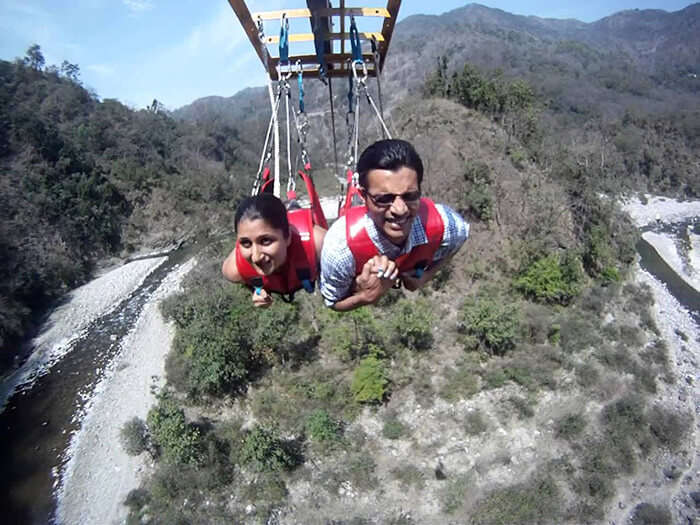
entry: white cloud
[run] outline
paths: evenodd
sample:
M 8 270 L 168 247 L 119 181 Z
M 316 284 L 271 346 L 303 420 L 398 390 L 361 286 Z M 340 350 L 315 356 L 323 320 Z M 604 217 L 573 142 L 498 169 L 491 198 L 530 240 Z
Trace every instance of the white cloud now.
M 152 0 L 122 0 L 123 4 L 133 13 L 139 13 L 150 10 L 154 8 L 154 4 Z
M 111 66 L 104 64 L 92 64 L 85 67 L 86 70 L 96 73 L 98 75 L 105 77 L 110 77 L 115 75 L 116 73 L 115 69 Z

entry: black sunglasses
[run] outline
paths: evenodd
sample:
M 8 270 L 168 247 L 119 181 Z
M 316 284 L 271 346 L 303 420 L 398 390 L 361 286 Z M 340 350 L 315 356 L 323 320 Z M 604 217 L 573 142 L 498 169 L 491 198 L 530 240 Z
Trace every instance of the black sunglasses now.
M 400 197 L 406 205 L 414 205 L 420 201 L 421 193 L 419 189 L 414 191 L 411 191 L 400 194 L 387 193 L 375 195 L 365 191 L 365 195 L 369 197 L 376 206 L 381 207 L 388 207 L 392 205 L 397 197 Z

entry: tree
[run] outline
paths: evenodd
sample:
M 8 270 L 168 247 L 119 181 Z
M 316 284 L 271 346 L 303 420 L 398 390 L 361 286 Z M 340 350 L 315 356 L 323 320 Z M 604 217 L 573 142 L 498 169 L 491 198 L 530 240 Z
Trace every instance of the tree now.
M 79 65 L 71 63 L 64 59 L 60 67 L 60 72 L 67 78 L 75 83 L 80 84 L 79 76 L 80 72 Z
M 45 59 L 38 44 L 34 44 L 28 48 L 28 49 L 23 60 L 24 64 L 36 70 L 42 70 L 45 63 Z

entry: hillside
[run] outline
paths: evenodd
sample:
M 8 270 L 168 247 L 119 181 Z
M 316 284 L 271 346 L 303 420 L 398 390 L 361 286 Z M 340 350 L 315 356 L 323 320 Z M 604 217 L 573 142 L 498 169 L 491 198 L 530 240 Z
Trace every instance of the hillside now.
M 601 165 L 601 175 L 610 180 L 608 187 L 630 191 L 649 191 L 691 197 L 700 195 L 700 174 L 697 169 L 700 146 L 700 114 L 697 103 L 700 81 L 691 75 L 700 68 L 699 3 L 676 12 L 637 10 L 621 12 L 593 23 L 521 16 L 474 4 L 437 16 L 413 15 L 397 24 L 382 80 L 383 99 L 390 127 L 393 115 L 391 109 L 409 97 L 421 97 L 425 82 L 441 68 L 446 79 L 463 73 L 465 66 L 476 69 L 485 80 L 500 84 L 521 78 L 531 86 L 538 101 L 535 109 L 541 128 L 548 131 L 539 149 L 532 154 L 550 153 L 557 150 L 569 151 L 581 163 Z M 204 118 L 216 108 L 216 118 L 231 123 L 239 121 L 244 106 L 265 123 L 269 117 L 264 89 L 247 91 L 226 99 L 198 101 L 174 113 L 179 118 Z M 327 89 L 319 83 L 307 82 L 306 108 L 310 115 L 311 156 L 318 166 L 332 160 L 331 123 Z M 347 137 L 343 118 L 347 109 L 345 82 L 334 82 L 337 140 L 342 164 Z M 361 143 L 367 145 L 380 135 L 369 115 L 370 111 L 364 103 L 360 113 L 363 119 Z M 369 84 L 374 97 L 378 98 L 374 81 Z M 256 103 L 247 106 L 254 95 Z
M 670 502 L 689 501 L 686 471 L 693 457 L 693 417 L 689 399 L 678 402 L 684 381 L 657 323 L 650 289 L 632 278 L 630 265 L 636 236 L 630 224 L 609 205 L 577 189 L 577 181 L 552 176 L 527 160 L 511 158 L 504 146 L 523 147 L 489 116 L 446 99 L 407 100 L 393 108 L 393 122 L 400 135 L 414 141 L 428 168 L 424 192 L 463 211 L 471 220 L 471 239 L 450 267 L 423 293 L 393 292 L 377 306 L 339 315 L 323 307 L 316 297 L 300 296 L 291 306 L 278 301 L 265 312 L 248 308 L 246 292 L 221 281 L 218 264 L 231 242 L 212 246 L 189 278 L 184 293 L 169 300 L 163 310 L 178 329 L 166 366 L 168 384 L 146 420 L 157 460 L 153 474 L 125 499 L 133 522 L 166 523 L 177 518 L 189 523 L 224 522 L 259 523 L 604 523 L 651 518 L 665 524 L 686 511 Z M 131 423 L 124 431 L 137 441 L 140 428 Z
M 172 246 L 186 240 L 226 230 L 236 202 L 249 183 L 250 166 L 256 161 L 248 140 L 230 126 L 210 121 L 198 126 L 173 120 L 155 105 L 151 110 L 134 111 L 114 100 L 102 100 L 82 87 L 78 80 L 59 73 L 57 67 L 42 68 L 28 60 L 12 62 L 0 61 L 0 246 L 3 254 L 0 266 L 0 360 L 3 368 L 17 356 L 13 348 L 36 318 L 61 295 L 85 281 L 98 263 L 114 256 L 127 257 Z

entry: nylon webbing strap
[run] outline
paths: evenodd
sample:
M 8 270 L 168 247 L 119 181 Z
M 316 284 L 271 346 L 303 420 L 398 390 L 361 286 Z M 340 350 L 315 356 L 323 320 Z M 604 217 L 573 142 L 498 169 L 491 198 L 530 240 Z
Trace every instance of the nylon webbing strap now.
M 325 58 L 324 42 L 325 38 L 325 31 L 322 31 L 320 25 L 320 18 L 318 15 L 314 15 L 313 23 L 314 45 L 318 63 L 319 63 L 319 77 L 325 84 L 327 76 L 327 66 Z
M 299 112 L 303 114 L 305 110 L 304 107 L 304 98 L 303 75 L 303 70 L 300 62 L 298 62 L 298 79 L 299 101 Z
M 362 53 L 358 30 L 356 25 L 355 18 L 351 17 L 350 35 L 350 39 L 352 54 L 352 58 L 353 62 L 357 61 L 362 62 Z
M 289 44 L 288 46 L 289 21 L 283 13 L 280 31 L 279 46 L 279 65 L 289 65 Z

